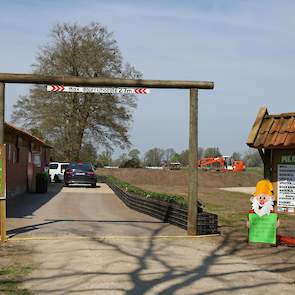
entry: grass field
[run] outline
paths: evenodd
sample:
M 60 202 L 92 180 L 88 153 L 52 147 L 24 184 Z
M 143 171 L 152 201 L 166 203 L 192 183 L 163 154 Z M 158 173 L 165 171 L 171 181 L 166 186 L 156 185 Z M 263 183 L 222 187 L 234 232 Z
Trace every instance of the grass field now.
M 22 280 L 26 275 L 32 271 L 32 264 L 31 260 L 30 251 L 19 245 L 7 243 L 2 248 L 0 245 L 0 294 L 19 295 L 33 295 L 30 291 L 20 287 Z
M 251 208 L 250 195 L 243 193 L 231 192 L 219 190 L 219 188 L 228 187 L 254 187 L 258 181 L 262 178 L 262 170 L 255 169 L 249 171 L 236 173 L 230 172 L 225 173 L 199 170 L 199 199 L 205 206 L 206 211 L 218 214 L 221 231 L 233 230 L 239 235 L 247 236 L 247 230 L 245 226 L 248 213 Z M 181 195 L 185 199 L 187 195 L 187 188 L 188 184 L 187 171 L 183 170 L 166 170 L 134 169 L 126 168 L 124 169 L 98 169 L 97 173 L 101 175 L 111 175 L 130 183 L 145 190 L 150 191 Z M 281 233 L 295 235 L 295 216 L 287 216 L 285 215 L 281 217 L 281 225 L 280 229 Z

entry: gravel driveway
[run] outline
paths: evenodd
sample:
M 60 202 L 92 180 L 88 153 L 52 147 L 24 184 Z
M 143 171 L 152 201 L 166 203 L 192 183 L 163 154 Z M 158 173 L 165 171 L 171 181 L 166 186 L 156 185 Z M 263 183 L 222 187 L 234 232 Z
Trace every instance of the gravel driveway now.
M 31 290 L 36 294 L 124 294 L 128 295 L 147 294 L 258 294 L 262 293 L 273 294 L 293 294 L 295 290 L 291 280 L 284 277 L 277 273 L 272 273 L 233 254 L 227 247 L 228 241 L 218 236 L 190 238 L 184 237 L 185 231 L 129 209 L 118 199 L 105 184 L 98 188 L 63 188 L 55 185 L 47 195 L 27 195 L 17 200 L 9 201 L 8 216 L 9 235 L 13 236 L 8 243 L 21 243 L 32 250 L 35 269 L 23 282 L 23 287 Z

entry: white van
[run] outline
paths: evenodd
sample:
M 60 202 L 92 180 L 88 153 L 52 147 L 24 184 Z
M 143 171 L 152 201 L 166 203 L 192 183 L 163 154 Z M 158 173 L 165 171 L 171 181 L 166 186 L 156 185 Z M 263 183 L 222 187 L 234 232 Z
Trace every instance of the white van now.
M 68 166 L 69 164 L 70 163 L 60 162 L 53 162 L 49 163 L 49 169 L 50 181 L 53 182 L 62 182 L 64 179 L 64 172 Z

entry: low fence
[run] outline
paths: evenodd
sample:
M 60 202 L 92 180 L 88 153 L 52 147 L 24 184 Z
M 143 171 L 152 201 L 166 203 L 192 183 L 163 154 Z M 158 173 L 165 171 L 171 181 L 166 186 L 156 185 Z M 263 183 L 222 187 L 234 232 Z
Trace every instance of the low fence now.
M 187 230 L 187 208 L 184 206 L 159 200 L 144 198 L 125 191 L 113 183 L 109 181 L 104 177 L 100 177 L 99 180 L 101 182 L 105 182 L 124 203 L 129 207 L 140 212 L 147 214 L 167 223 L 173 224 Z M 202 208 L 198 207 L 197 223 L 198 225 L 198 234 L 201 235 L 210 234 L 214 234 L 218 233 L 218 218 L 216 214 L 209 213 L 207 212 L 203 212 Z

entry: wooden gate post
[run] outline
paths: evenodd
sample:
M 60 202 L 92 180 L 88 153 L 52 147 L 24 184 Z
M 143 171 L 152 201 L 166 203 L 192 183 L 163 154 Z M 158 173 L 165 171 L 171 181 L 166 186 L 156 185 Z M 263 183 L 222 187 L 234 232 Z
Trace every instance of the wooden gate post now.
M 0 170 L 1 168 L 0 175 L 0 227 L 0 231 L 1 243 L 5 242 L 6 240 L 6 172 L 6 160 L 5 156 L 4 135 L 4 125 L 5 103 L 5 84 L 1 82 L 0 83 Z
M 188 209 L 187 232 L 188 235 L 197 235 L 197 218 L 198 180 L 197 160 L 198 144 L 198 89 L 194 88 L 190 88 L 190 109 L 189 132 L 189 168 L 188 199 Z

